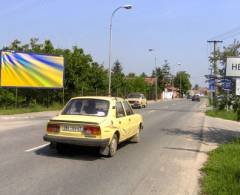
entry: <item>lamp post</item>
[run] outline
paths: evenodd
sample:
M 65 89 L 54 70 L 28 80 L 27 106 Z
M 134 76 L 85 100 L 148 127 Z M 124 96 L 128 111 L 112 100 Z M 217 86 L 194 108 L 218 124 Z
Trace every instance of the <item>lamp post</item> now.
M 179 77 L 180 81 L 180 88 L 179 86 L 180 94 L 180 99 L 182 96 L 182 83 L 181 72 L 179 72 L 180 74 L 179 75 L 180 79 Z M 176 64 L 179 66 L 181 66 L 181 63 Z
M 112 50 L 111 52 L 112 48 L 112 21 L 114 16 L 116 12 L 122 8 L 127 9 L 127 10 L 132 8 L 132 5 L 123 5 L 125 6 L 120 6 L 115 9 L 112 13 L 110 20 L 109 36 L 109 68 L 108 72 L 109 80 L 108 86 L 109 84 L 108 89 L 108 95 L 111 96 L 111 56 Z
M 157 60 L 156 53 L 154 57 L 155 67 L 155 101 L 159 100 L 158 99 L 158 89 L 157 91 L 158 85 L 157 87 L 158 83 L 157 70 Z M 147 51 L 151 52 L 156 51 L 154 49 L 150 49 Z

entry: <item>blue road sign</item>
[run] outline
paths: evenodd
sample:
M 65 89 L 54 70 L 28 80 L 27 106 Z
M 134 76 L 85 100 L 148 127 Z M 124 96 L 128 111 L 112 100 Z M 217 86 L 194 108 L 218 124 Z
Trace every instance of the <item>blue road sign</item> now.
M 222 79 L 221 82 L 223 91 L 224 90 L 232 90 L 233 88 L 233 84 L 231 80 L 227 79 Z
M 209 89 L 208 87 L 209 91 L 210 91 L 214 92 L 216 88 L 215 83 L 215 79 L 211 79 L 207 82 L 209 82 Z

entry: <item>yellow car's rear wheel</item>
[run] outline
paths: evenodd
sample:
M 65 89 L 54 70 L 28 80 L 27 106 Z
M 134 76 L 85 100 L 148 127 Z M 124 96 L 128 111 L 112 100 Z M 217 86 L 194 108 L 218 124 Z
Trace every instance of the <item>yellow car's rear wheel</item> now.
M 116 134 L 114 134 L 114 135 L 109 146 L 109 156 L 111 157 L 115 155 L 117 150 L 118 142 L 118 138 Z
M 112 139 L 109 145 L 105 147 L 100 148 L 100 151 L 99 151 L 101 155 L 107 156 L 111 157 L 115 155 L 117 150 L 118 142 L 118 138 L 117 134 L 114 134 Z

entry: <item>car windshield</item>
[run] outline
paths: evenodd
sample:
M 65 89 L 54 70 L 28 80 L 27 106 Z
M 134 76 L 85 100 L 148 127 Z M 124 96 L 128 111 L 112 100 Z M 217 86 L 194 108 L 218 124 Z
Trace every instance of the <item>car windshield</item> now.
M 141 94 L 130 94 L 126 97 L 129 98 L 140 98 L 141 96 Z
M 95 116 L 102 117 L 107 116 L 109 108 L 109 101 L 96 99 L 74 99 L 70 101 L 65 108 L 62 113 L 62 115 L 78 115 Z

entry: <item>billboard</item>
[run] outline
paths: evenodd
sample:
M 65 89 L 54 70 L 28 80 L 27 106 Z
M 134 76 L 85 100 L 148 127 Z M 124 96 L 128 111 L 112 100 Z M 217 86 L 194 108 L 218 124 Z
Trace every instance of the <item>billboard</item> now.
M 229 57 L 227 58 L 226 71 L 226 76 L 235 77 L 240 77 L 240 58 L 238 57 Z
M 61 56 L 43 55 L 31 53 L 26 53 L 7 51 L 1 51 L 1 79 L 0 86 L 5 87 L 19 87 L 42 88 L 63 88 L 64 66 L 64 57 Z

